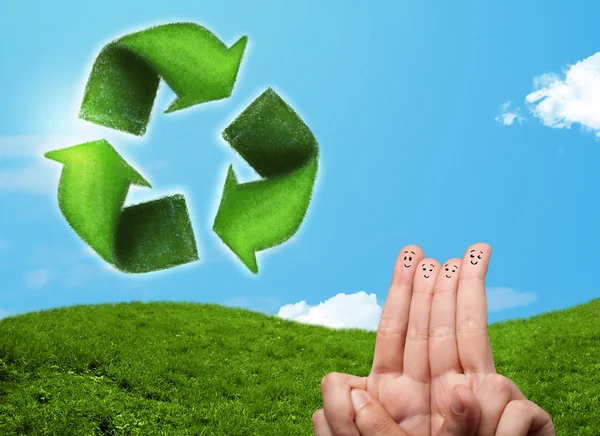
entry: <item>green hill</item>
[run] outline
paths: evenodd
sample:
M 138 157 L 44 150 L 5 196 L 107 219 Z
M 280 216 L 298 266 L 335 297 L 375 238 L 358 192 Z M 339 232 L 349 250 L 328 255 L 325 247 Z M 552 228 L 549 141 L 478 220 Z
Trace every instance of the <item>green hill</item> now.
M 320 381 L 327 372 L 336 371 L 367 376 L 372 360 L 376 333 L 359 330 L 337 330 L 301 324 L 253 312 L 214 305 L 163 302 L 151 303 L 136 302 L 62 308 L 10 317 L 0 321 L 0 435 L 7 435 L 241 435 L 312 435 L 311 415 L 321 404 Z M 514 380 L 528 398 L 542 406 L 552 416 L 559 435 L 600 435 L 600 298 L 583 305 L 534 317 L 490 325 L 490 334 L 498 371 Z

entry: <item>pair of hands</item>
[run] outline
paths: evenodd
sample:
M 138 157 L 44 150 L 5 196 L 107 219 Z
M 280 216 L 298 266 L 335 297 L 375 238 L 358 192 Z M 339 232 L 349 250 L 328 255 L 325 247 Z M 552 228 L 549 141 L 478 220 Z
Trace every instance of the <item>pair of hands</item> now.
M 424 251 L 414 245 L 403 247 L 396 261 L 391 285 L 378 328 L 372 369 L 368 377 L 329 372 L 321 381 L 324 408 L 313 413 L 314 436 L 555 436 L 555 430 L 549 414 L 525 397 L 514 382 L 496 372 L 487 326 L 487 304 L 485 282 L 491 250 L 487 244 L 477 243 L 468 248 L 463 259 L 452 258 L 442 266 L 433 259 L 424 259 Z

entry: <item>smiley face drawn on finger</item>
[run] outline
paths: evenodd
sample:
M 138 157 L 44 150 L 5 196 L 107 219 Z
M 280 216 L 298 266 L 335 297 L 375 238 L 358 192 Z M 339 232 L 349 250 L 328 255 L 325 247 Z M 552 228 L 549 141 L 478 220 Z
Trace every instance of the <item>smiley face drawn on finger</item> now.
M 411 251 L 405 251 L 404 254 L 404 267 L 408 268 L 411 266 L 410 262 L 412 262 L 413 258 L 412 256 L 415 255 L 415 252 Z M 408 261 L 408 266 L 407 264 Z
M 479 250 L 479 254 L 478 255 L 477 250 L 471 250 L 470 257 L 470 263 L 473 265 L 477 265 L 482 258 L 483 253 L 484 255 L 483 251 Z
M 424 270 L 424 275 L 423 275 L 426 279 L 430 278 L 430 275 L 427 275 L 427 269 L 428 271 L 427 264 L 424 263 L 422 266 L 423 272 Z M 431 264 L 430 263 L 429 273 L 433 272 L 435 265 Z
M 459 268 L 455 265 L 446 264 L 445 267 L 446 275 L 445 273 L 446 278 L 450 278 L 453 276 L 450 274 L 457 272 L 455 271 Z

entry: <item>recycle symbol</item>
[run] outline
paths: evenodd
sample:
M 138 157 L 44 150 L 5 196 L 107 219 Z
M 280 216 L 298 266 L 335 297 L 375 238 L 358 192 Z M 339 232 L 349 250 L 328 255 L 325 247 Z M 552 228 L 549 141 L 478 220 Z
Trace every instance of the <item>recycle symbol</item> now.
M 253 273 L 258 273 L 256 252 L 281 244 L 293 236 L 301 225 L 310 202 L 318 168 L 318 144 L 310 129 L 276 92 L 269 87 L 245 109 L 223 132 L 224 139 L 263 179 L 239 184 L 231 164 L 228 169 L 222 197 L 212 230 Z M 103 139 L 48 152 L 45 157 L 63 164 L 58 190 L 58 206 L 70 226 L 100 257 L 124 273 L 143 273 L 165 269 L 200 260 L 185 197 L 177 194 L 123 208 L 130 184 L 151 187 L 150 183 L 123 159 L 107 141 Z M 202 103 L 226 98 L 231 95 L 247 42 L 245 35 L 229 48 L 207 29 L 194 23 L 168 23 L 126 35 L 106 45 L 95 60 L 85 90 L 78 118 L 141 137 L 145 133 L 161 78 L 178 96 L 165 112 L 170 113 Z

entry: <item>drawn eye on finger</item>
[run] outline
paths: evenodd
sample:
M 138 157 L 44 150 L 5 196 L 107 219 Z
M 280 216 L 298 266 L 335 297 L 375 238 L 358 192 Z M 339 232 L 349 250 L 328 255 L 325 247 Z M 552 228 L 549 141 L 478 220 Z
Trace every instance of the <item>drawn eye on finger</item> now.
M 405 251 L 404 254 L 403 261 L 404 259 L 404 264 L 403 264 L 405 268 L 408 268 L 412 266 L 412 262 L 414 255 L 415 257 L 415 252 L 411 251 Z
M 446 278 L 450 279 L 450 277 L 451 279 L 458 269 L 458 266 L 453 264 L 447 264 L 444 266 L 445 274 Z
M 469 256 L 470 264 L 475 265 L 476 265 L 482 260 L 484 253 L 484 251 L 472 249 Z
M 422 267 L 423 273 L 423 277 L 427 279 L 430 278 L 435 268 L 435 265 L 431 264 L 428 265 L 424 263 L 421 267 Z

